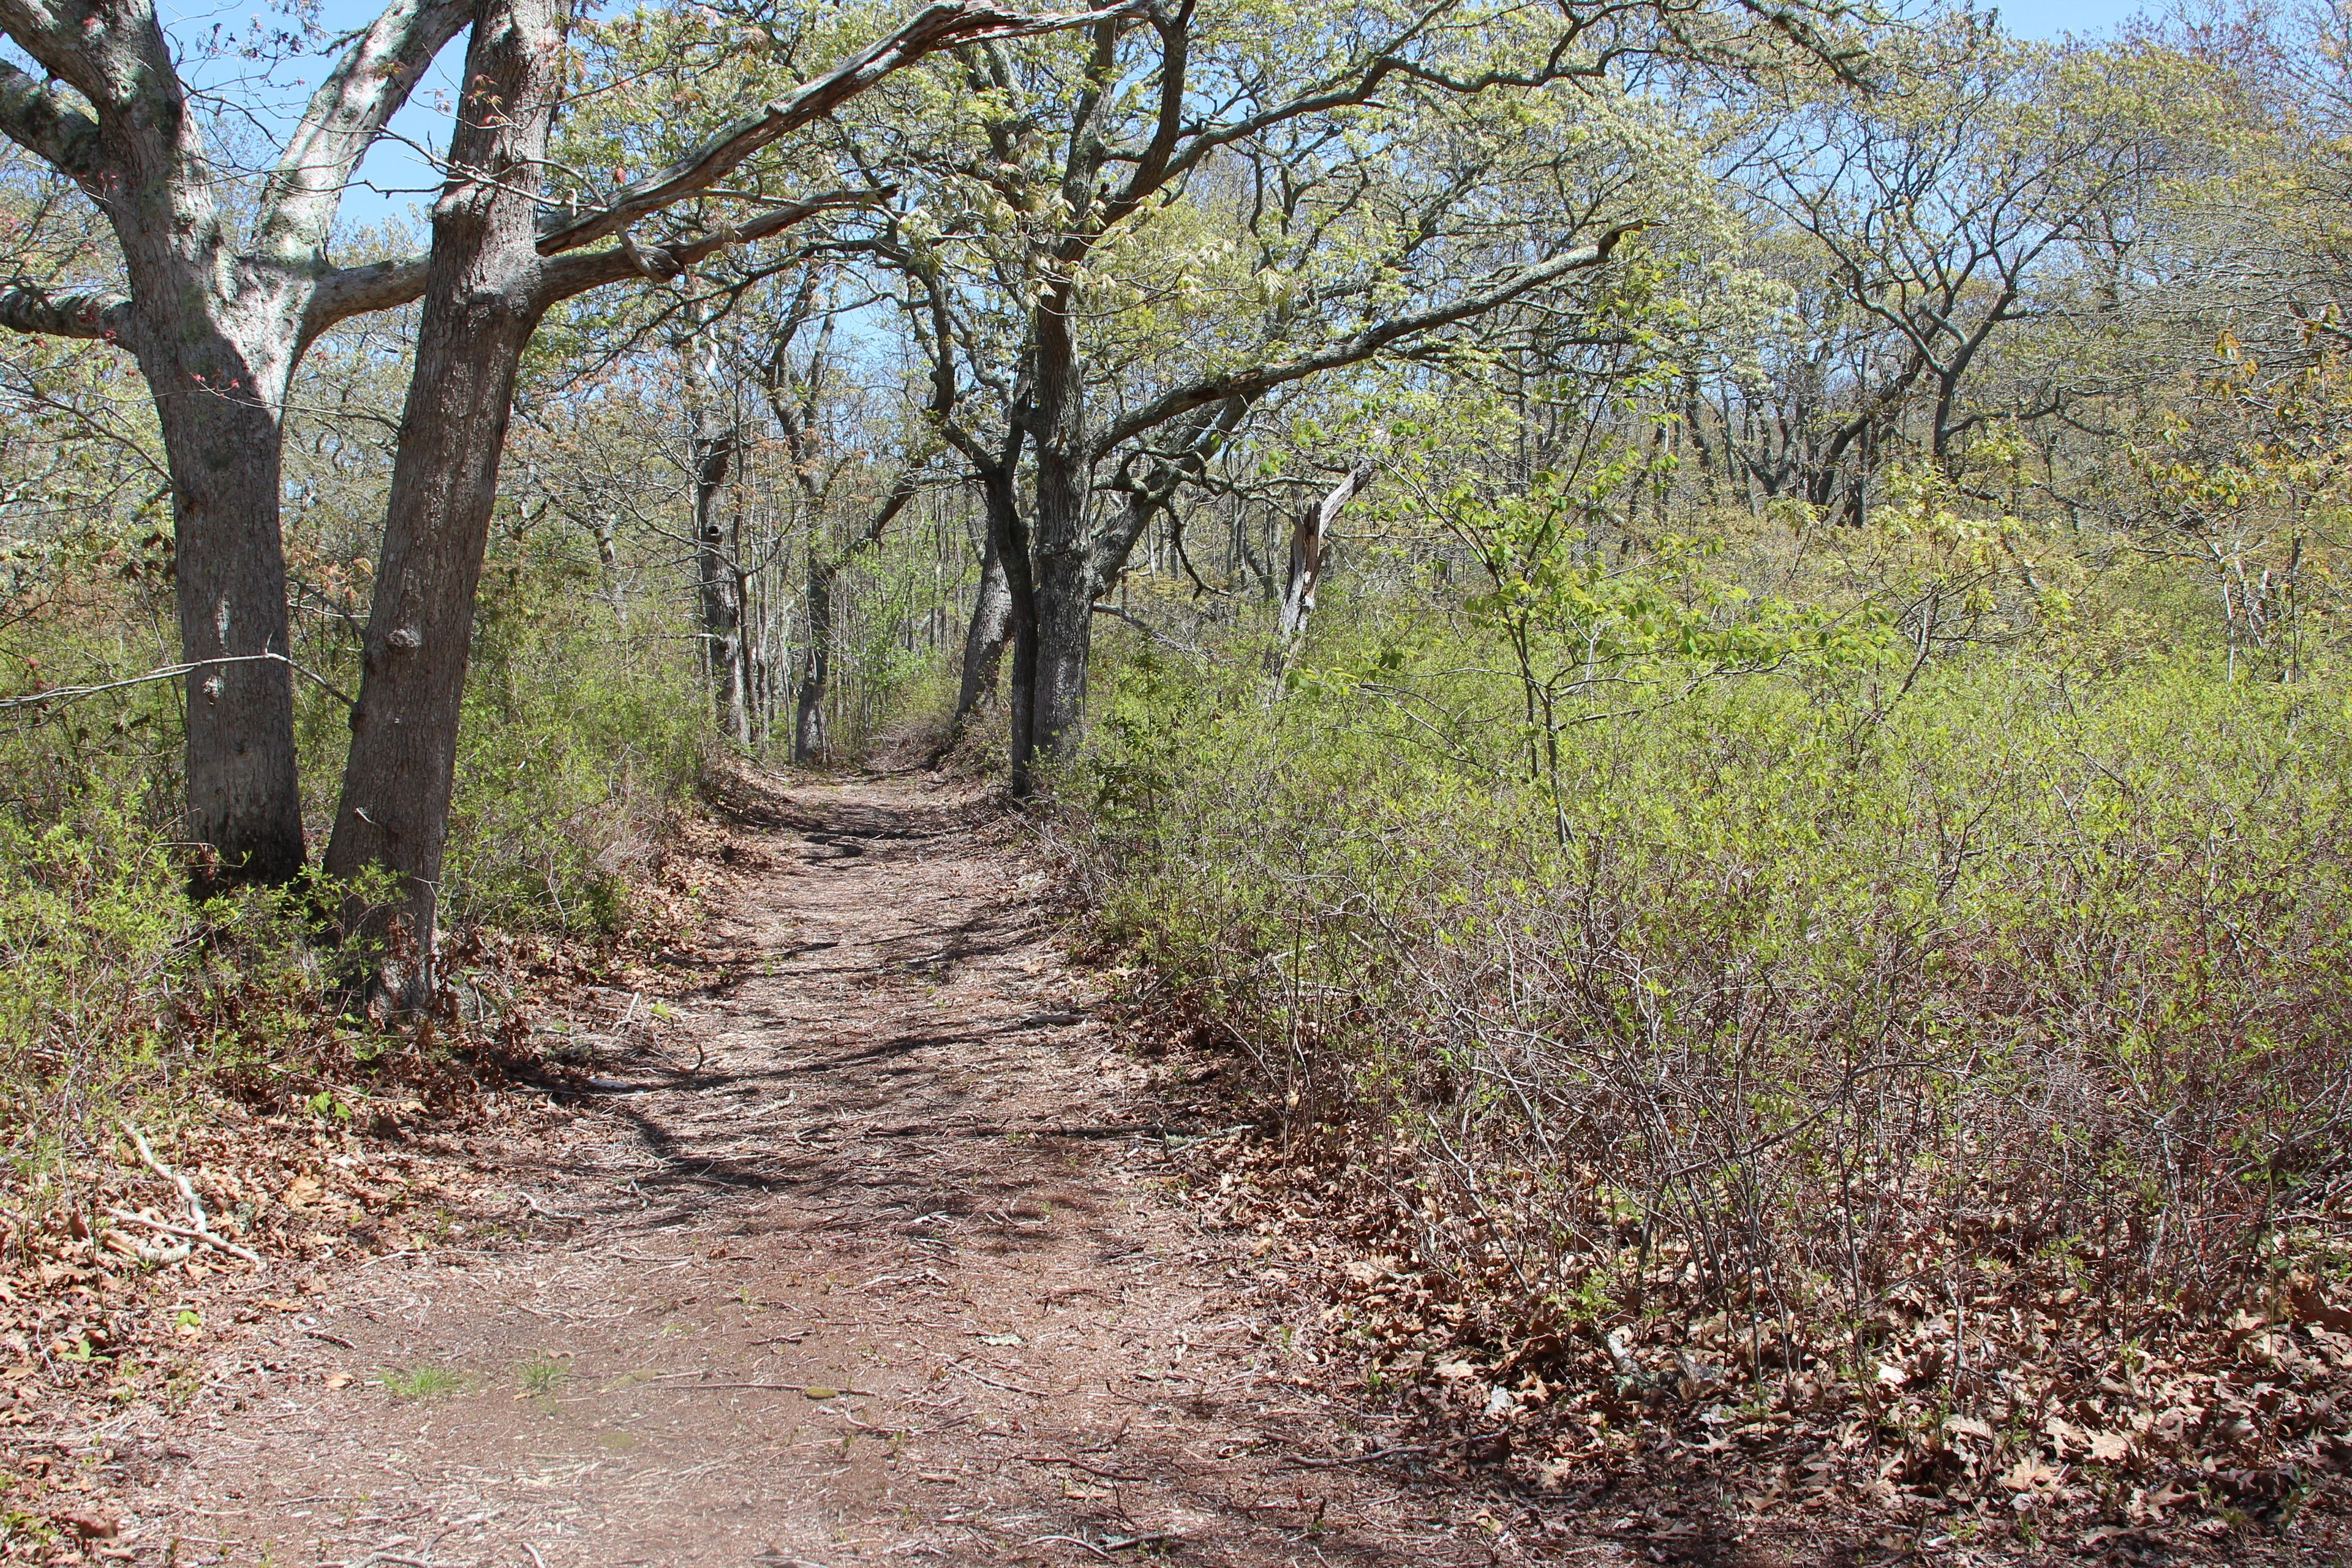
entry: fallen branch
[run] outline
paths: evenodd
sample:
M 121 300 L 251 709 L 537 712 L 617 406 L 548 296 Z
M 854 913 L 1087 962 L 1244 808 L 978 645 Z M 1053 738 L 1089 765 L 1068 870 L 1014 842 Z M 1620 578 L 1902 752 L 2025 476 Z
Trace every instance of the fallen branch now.
M 872 1392 L 849 1388 L 834 1388 L 829 1385 L 740 1382 L 707 1382 L 684 1384 L 681 1391 L 720 1390 L 750 1390 L 792 1392 L 818 1402 L 838 1397 L 879 1397 Z
M 824 1384 L 713 1381 L 686 1382 L 704 1375 L 697 1373 L 677 1373 L 636 1380 L 636 1385 L 645 1386 L 658 1384 L 682 1384 L 684 1390 L 715 1389 L 793 1392 L 819 1401 L 840 1397 L 879 1397 L 871 1391 Z
M 1280 1463 L 1280 1468 L 1296 1468 L 1315 1469 L 1334 1468 L 1375 1462 L 1392 1458 L 1428 1454 L 1435 1450 L 1429 1445 L 1413 1445 L 1391 1447 L 1351 1458 L 1315 1458 L 1298 1456 L 1286 1456 Z
M 124 1218 L 201 1243 L 258 1265 L 263 1261 L 257 1252 L 214 1234 L 194 1185 L 182 1173 L 160 1161 L 138 1129 L 126 1119 L 119 1122 L 149 1169 L 173 1184 L 181 1194 L 189 1217 L 190 1228 L 181 1228 L 115 1209 L 109 1211 L 119 1218 Z
M 950 1361 L 947 1365 L 986 1385 L 1004 1391 L 1041 1399 L 1055 1397 L 1045 1392 L 992 1379 L 973 1370 L 961 1361 Z
M 1042 1466 L 1066 1466 L 1099 1479 L 1137 1484 L 1150 1479 L 1144 1476 L 1105 1469 L 1066 1456 L 1036 1455 L 1033 1456 L 1015 1456 L 1024 1462 Z
M 120 1223 L 135 1225 L 192 1242 L 199 1242 L 224 1252 L 257 1264 L 263 1262 L 257 1253 L 205 1230 L 193 1228 L 154 1219 L 118 1207 L 110 1207 L 107 1213 Z
M 1160 1531 L 1124 1537 L 1106 1537 L 1099 1545 L 1078 1537 L 1056 1534 L 1033 1538 L 1031 1543 L 1059 1542 L 1076 1545 L 1107 1562 L 1116 1562 L 1110 1553 L 1133 1547 L 1177 1539 L 1171 1532 Z

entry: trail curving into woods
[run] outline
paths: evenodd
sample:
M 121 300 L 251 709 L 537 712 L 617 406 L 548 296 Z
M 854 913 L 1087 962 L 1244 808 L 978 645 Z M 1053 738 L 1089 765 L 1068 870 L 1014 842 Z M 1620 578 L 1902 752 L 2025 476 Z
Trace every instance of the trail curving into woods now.
M 331 1274 L 222 1352 L 215 1377 L 173 1428 L 117 1554 L 148 1562 L 465 1565 L 964 1563 L 1464 1563 L 1548 1558 L 1475 1496 L 1402 1481 L 1291 1353 L 1242 1247 L 1200 1229 L 1165 1189 L 1171 1167 L 1145 1067 L 1093 1013 L 1094 991 L 1059 955 L 1055 927 L 1025 889 L 1015 832 L 976 800 L 897 778 L 781 789 L 747 807 L 745 897 L 721 915 L 727 969 L 654 1053 L 633 1058 L 554 1131 L 476 1146 L 475 1168 L 511 1202 L 509 1237 L 488 1247 L 409 1249 Z M 1585 1542 L 1579 1561 L 1611 1561 L 1617 1546 Z

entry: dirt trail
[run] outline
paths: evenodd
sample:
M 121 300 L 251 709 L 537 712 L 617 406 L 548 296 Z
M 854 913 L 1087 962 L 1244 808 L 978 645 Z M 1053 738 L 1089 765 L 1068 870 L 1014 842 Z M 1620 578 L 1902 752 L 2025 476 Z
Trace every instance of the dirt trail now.
M 805 788 L 771 802 L 757 843 L 772 863 L 726 920 L 730 977 L 685 1006 L 688 1077 L 650 1062 L 556 1130 L 484 1152 L 490 1181 L 512 1184 L 514 1239 L 487 1249 L 404 1251 L 346 1270 L 231 1350 L 224 1374 L 167 1435 L 174 1457 L 131 1501 L 140 1517 L 116 1554 L 146 1562 L 384 1564 L 839 1564 L 890 1562 L 1485 1563 L 1517 1555 L 1493 1521 L 1454 1524 L 1372 1467 L 1314 1459 L 1364 1448 L 1316 1396 L 1229 1244 L 1200 1234 L 1156 1184 L 1165 1150 L 1130 1129 L 1155 1117 L 1137 1064 L 1089 1012 L 1087 983 L 1064 966 L 1000 834 L 970 832 L 980 808 L 894 780 Z

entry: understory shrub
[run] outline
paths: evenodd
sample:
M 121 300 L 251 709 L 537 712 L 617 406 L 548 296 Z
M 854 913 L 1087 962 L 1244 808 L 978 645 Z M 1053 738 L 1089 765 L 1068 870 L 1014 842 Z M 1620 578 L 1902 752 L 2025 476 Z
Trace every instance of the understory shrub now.
M 2294 685 L 2249 683 L 2202 653 L 2150 654 L 2089 669 L 2033 647 L 1985 648 L 1927 663 L 1890 707 L 1884 667 L 1744 679 L 1644 701 L 1617 684 L 1559 729 L 1559 792 L 1527 763 L 1505 657 L 1446 619 L 1360 606 L 1360 626 L 1323 644 L 1316 673 L 1271 700 L 1255 658 L 1216 668 L 1134 653 L 1111 679 L 1094 752 L 1070 782 L 1089 805 L 1104 933 L 1252 1055 L 1279 1098 L 1292 1146 L 1385 1190 L 1387 1238 L 1418 1282 L 1389 1305 L 1389 1332 L 1467 1322 L 1500 1375 L 1583 1349 L 1632 1376 L 1645 1336 L 1794 1402 L 1859 1399 L 1917 1438 L 1923 1464 L 1954 1462 L 1955 1433 L 2026 1418 L 2025 1365 L 2129 1378 L 2167 1333 L 2322 1316 L 2352 1265 L 2352 686 L 2333 673 Z M 2275 1400 L 2242 1436 L 2272 1456 L 2327 1436 L 2324 1399 Z M 2209 1398 L 2179 1441 L 2225 1448 L 2223 1402 Z M 1634 692 L 1684 692 L 1670 664 L 1650 663 Z

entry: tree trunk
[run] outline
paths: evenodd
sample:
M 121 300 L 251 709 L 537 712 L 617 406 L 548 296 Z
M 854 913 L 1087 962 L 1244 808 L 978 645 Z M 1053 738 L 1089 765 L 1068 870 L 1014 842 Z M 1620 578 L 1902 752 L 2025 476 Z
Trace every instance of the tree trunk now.
M 1027 733 L 1031 758 L 1057 763 L 1072 754 L 1080 738 L 1090 657 L 1092 615 L 1097 588 L 1084 552 L 1055 552 L 1038 560 L 1035 584 L 1034 671 L 1029 681 L 1032 703 Z
M 806 766 L 821 760 L 826 748 L 823 705 L 829 672 L 832 635 L 835 568 L 812 551 L 807 589 L 807 642 L 795 710 L 793 762 Z
M 186 840 L 204 848 L 191 878 L 199 896 L 241 883 L 282 884 L 300 871 L 306 858 L 294 737 L 289 622 L 279 503 L 282 444 L 276 386 L 257 395 L 222 395 L 212 385 L 254 384 L 241 353 L 219 335 L 159 323 L 142 334 L 159 346 L 140 357 L 154 398 L 173 483 L 176 601 L 183 660 L 194 665 L 186 689 Z
M 1092 606 L 1097 586 L 1086 532 L 1090 467 L 1086 458 L 1084 387 L 1069 328 L 1069 286 L 1061 284 L 1045 298 L 1035 315 L 1037 340 L 1034 363 L 1035 514 L 1024 617 L 1016 598 L 1016 647 L 1011 776 L 1016 796 L 1030 793 L 1036 759 L 1064 759 L 1079 739 L 1090 650 Z M 1017 634 L 1029 634 L 1025 658 Z
M 475 602 L 519 362 L 542 309 L 532 209 L 562 51 L 553 0 L 485 0 L 469 44 L 462 101 L 448 156 L 454 172 L 433 212 L 433 241 L 413 376 L 404 411 L 342 795 L 325 866 L 345 879 L 377 864 L 400 877 L 400 910 L 421 955 L 415 970 L 400 977 L 402 1002 L 414 1006 L 429 992 L 436 917 Z
M 280 528 L 283 401 L 296 355 L 306 284 L 255 270 L 230 275 L 213 178 L 194 121 L 176 95 L 157 89 L 147 108 L 156 120 L 154 142 L 127 135 L 119 153 L 125 192 L 102 202 L 120 241 L 133 301 L 127 335 L 155 406 L 173 487 L 176 605 L 184 661 L 196 665 L 186 685 L 186 839 L 200 847 L 191 889 L 200 894 L 241 883 L 280 883 L 297 875 L 306 859 L 294 738 L 286 573 Z
M 999 681 L 1003 650 L 1011 633 L 1012 598 L 999 541 L 1004 531 L 992 520 L 987 527 L 978 587 L 964 645 L 959 696 L 953 721 L 959 731 L 984 701 L 994 697 Z M 992 509 L 997 503 L 992 493 L 986 503 Z
M 695 533 L 704 644 L 709 664 L 716 716 L 727 732 L 747 747 L 751 740 L 744 684 L 742 579 L 730 531 L 719 515 L 719 503 L 738 443 L 738 433 L 730 428 L 713 432 L 699 428 L 693 437 Z M 698 411 L 697 426 L 704 425 L 704 416 Z

